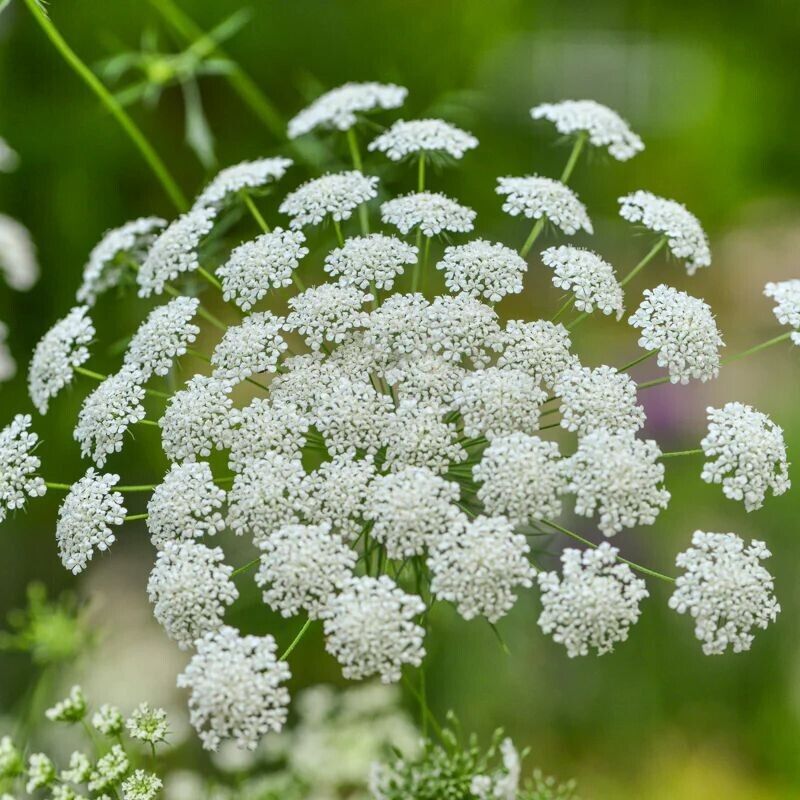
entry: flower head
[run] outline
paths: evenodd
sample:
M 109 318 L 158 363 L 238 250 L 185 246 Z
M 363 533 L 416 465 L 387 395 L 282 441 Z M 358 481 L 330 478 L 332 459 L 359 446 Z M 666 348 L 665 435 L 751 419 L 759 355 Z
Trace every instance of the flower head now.
M 617 281 L 613 267 L 594 252 L 584 249 L 569 246 L 550 247 L 541 253 L 543 263 L 553 270 L 553 285 L 560 289 L 573 292 L 575 308 L 583 312 L 591 313 L 595 306 L 604 314 L 608 315 L 614 313 L 619 320 L 622 316 L 624 299 L 622 287 Z
M 291 231 L 276 227 L 270 233 L 266 233 L 233 249 L 226 263 L 217 269 L 216 274 L 221 279 L 224 299 L 235 302 L 242 310 L 247 311 L 265 296 L 269 290 L 291 285 L 293 272 L 299 266 L 299 262 L 309 251 L 303 245 L 306 236 L 300 231 Z
M 102 704 L 92 717 L 92 725 L 97 731 L 106 736 L 113 737 L 119 736 L 122 732 L 124 727 L 124 719 L 122 714 L 119 709 L 115 706 L 107 704 Z
M 396 237 L 377 233 L 366 236 L 358 236 L 347 239 L 344 245 L 331 251 L 325 258 L 325 271 L 335 277 L 339 277 L 340 283 L 366 290 L 373 284 L 378 290 L 391 290 L 397 277 L 403 273 L 405 266 L 416 261 L 418 252 L 416 247 L 407 244 Z
M 422 320 L 427 347 L 433 352 L 448 360 L 459 363 L 466 359 L 476 367 L 482 367 L 488 364 L 491 352 L 496 349 L 500 330 L 497 314 L 494 309 L 475 298 L 463 293 L 454 296 L 440 295 L 428 306 L 424 309 Z
M 648 350 L 658 350 L 658 365 L 669 369 L 671 382 L 686 384 L 691 379 L 698 379 L 704 382 L 718 376 L 720 363 L 719 350 L 724 344 L 711 309 L 705 302 L 686 293 L 662 284 L 653 289 L 644 291 L 645 298 L 629 320 L 629 324 L 641 330 L 639 346 Z
M 561 512 L 561 498 L 567 482 L 557 443 L 519 432 L 513 432 L 505 435 L 494 437 L 484 451 L 480 462 L 473 467 L 473 477 L 481 484 L 476 496 L 490 516 L 506 516 L 513 524 L 520 525 L 536 519 L 558 517 Z
M 791 336 L 792 340 L 795 344 L 800 345 L 800 279 L 794 279 L 776 283 L 769 282 L 765 285 L 764 294 L 775 301 L 774 314 L 780 324 L 785 325 L 795 329 Z
M 8 511 L 24 507 L 26 497 L 39 497 L 46 493 L 45 481 L 35 474 L 41 465 L 40 459 L 33 454 L 39 440 L 37 434 L 29 430 L 31 425 L 31 416 L 17 414 L 9 424 L 0 431 L 0 522 L 4 521 Z
M 520 293 L 523 288 L 522 279 L 527 269 L 527 262 L 514 250 L 498 243 L 491 243 L 485 240 L 477 239 L 466 244 L 446 248 L 442 260 L 435 266 L 444 273 L 446 286 L 453 292 L 463 292 L 475 296 L 482 296 L 492 303 L 499 302 L 505 295 Z
M 166 284 L 174 280 L 182 273 L 198 271 L 199 266 L 198 249 L 202 239 L 211 232 L 217 212 L 211 205 L 191 210 L 174 220 L 158 237 L 152 245 L 137 274 L 140 297 L 148 297 L 153 294 L 161 294 Z
M 268 184 L 275 182 L 281 179 L 293 162 L 289 159 L 280 157 L 274 157 L 241 162 L 221 170 L 203 190 L 197 198 L 194 204 L 195 209 L 211 206 L 219 207 L 225 204 L 231 197 L 243 191 L 257 190 Z
M 73 437 L 80 444 L 82 456 L 91 458 L 99 468 L 104 465 L 109 455 L 121 451 L 125 433 L 129 425 L 140 422 L 146 416 L 142 403 L 145 393 L 142 383 L 144 379 L 137 367 L 125 364 L 120 371 L 106 378 L 84 401 L 78 416 L 78 422 L 73 432 Z
M 70 310 L 69 314 L 54 325 L 37 344 L 31 360 L 28 376 L 28 389 L 31 400 L 39 412 L 43 414 L 47 412 L 50 400 L 72 381 L 75 368 L 80 366 L 88 360 L 89 352 L 87 345 L 94 339 L 95 331 L 86 306 L 77 306 Z
M 56 530 L 56 539 L 62 564 L 75 575 L 81 572 L 92 558 L 95 550 L 106 551 L 116 539 L 111 527 L 123 525 L 126 512 L 121 493 L 112 490 L 119 481 L 119 475 L 98 473 L 90 467 L 84 476 L 73 485 L 59 509 Z
M 32 794 L 37 790 L 48 786 L 56 780 L 57 775 L 55 766 L 51 760 L 43 753 L 34 753 L 29 756 L 27 770 L 27 781 L 25 788 L 28 793 Z
M 462 158 L 467 151 L 476 148 L 479 142 L 475 137 L 451 124 L 439 119 L 421 119 L 417 120 L 398 120 L 390 128 L 370 142 L 368 150 L 381 152 L 394 161 L 400 161 L 409 156 L 417 153 L 430 154 L 445 154 L 456 159 Z
M 213 377 L 231 383 L 244 380 L 255 373 L 276 373 L 279 358 L 286 351 L 288 346 L 281 334 L 285 324 L 283 320 L 266 311 L 249 315 L 238 325 L 230 326 L 216 346 L 211 358 L 211 364 L 215 367 Z
M 159 552 L 148 581 L 147 590 L 150 601 L 154 608 L 154 616 L 170 638 L 176 641 L 181 649 L 187 650 L 205 633 L 218 630 L 222 626 L 225 610 L 240 596 L 230 577 L 234 568 L 224 563 L 224 554 L 220 547 L 210 548 L 193 540 L 166 541 Z
M 152 310 L 131 340 L 124 358 L 124 362 L 139 369 L 143 380 L 147 380 L 154 374 L 162 376 L 167 375 L 175 359 L 185 354 L 189 345 L 193 343 L 201 329 L 191 321 L 197 312 L 199 299 L 191 297 L 180 296 L 174 298 L 167 303 Z
M 177 685 L 190 691 L 189 703 L 190 719 L 206 749 L 216 750 L 224 739 L 232 739 L 239 747 L 253 750 L 264 735 L 271 731 L 280 731 L 286 722 L 289 693 L 282 684 L 290 678 L 289 664 L 276 658 L 276 643 L 272 636 L 242 636 L 233 628 L 224 625 L 220 630 L 208 633 L 196 643 L 196 653 L 184 671 L 178 676 Z
M 707 460 L 700 475 L 707 483 L 720 483 L 727 498 L 743 501 L 747 512 L 761 508 L 769 490 L 775 495 L 781 495 L 791 487 L 783 430 L 766 415 L 742 403 L 730 402 L 720 409 L 709 407 L 707 413 L 709 423 L 707 434 L 700 443 Z
M 556 103 L 543 103 L 531 109 L 532 119 L 546 119 L 554 124 L 559 133 L 566 135 L 585 133 L 593 146 L 607 149 L 611 156 L 620 161 L 627 161 L 645 148 L 640 138 L 616 112 L 592 100 L 569 100 Z
M 567 369 L 577 364 L 577 358 L 570 352 L 571 342 L 569 334 L 563 325 L 541 320 L 530 322 L 511 319 L 497 337 L 497 347 L 502 351 L 497 363 L 501 368 L 521 369 L 549 387 L 553 387 L 559 376 Z
M 513 526 L 507 518 L 480 516 L 470 521 L 462 516 L 432 543 L 428 564 L 432 573 L 431 590 L 438 599 L 454 603 L 459 614 L 467 620 L 482 615 L 494 624 L 511 609 L 517 600 L 513 590 L 518 586 L 531 587 L 534 571 L 527 558 L 530 549 L 524 536 L 513 532 Z
M 27 228 L 16 220 L 0 212 L 0 270 L 3 274 L 8 285 L 18 291 L 27 291 L 37 282 L 40 273 L 40 269 L 37 259 L 35 246 L 30 233 Z
M 87 700 L 80 686 L 76 685 L 71 688 L 70 693 L 67 697 L 58 702 L 52 707 L 46 710 L 45 715 L 47 719 L 51 721 L 68 722 L 70 723 L 79 722 L 85 717 L 87 710 Z
M 403 357 L 386 369 L 383 377 L 394 386 L 399 401 L 412 400 L 424 405 L 430 405 L 445 409 L 452 409 L 455 394 L 460 388 L 463 380 L 467 373 L 465 369 L 452 361 L 432 352 L 427 352 L 423 355 Z
M 604 535 L 610 537 L 627 527 L 653 524 L 660 510 L 666 507 L 671 496 L 663 486 L 664 465 L 658 461 L 661 451 L 653 440 L 638 440 L 633 431 L 625 430 L 613 433 L 601 428 L 580 438 L 577 452 L 564 461 L 569 482 L 566 491 L 576 494 L 575 513 L 590 517 L 597 511 L 599 515 L 598 527 Z
M 637 622 L 640 614 L 639 603 L 649 595 L 644 580 L 636 576 L 628 564 L 617 560 L 618 549 L 603 541 L 597 548 L 582 550 L 568 548 L 562 552 L 562 576 L 555 572 L 541 572 L 537 575 L 543 609 L 537 622 L 545 634 L 553 634 L 554 641 L 565 646 L 569 657 L 588 655 L 589 649 L 595 649 L 599 656 L 612 651 L 616 643 L 627 640 L 630 627 Z
M 290 224 L 294 230 L 308 225 L 317 225 L 329 216 L 337 222 L 349 219 L 358 206 L 376 197 L 379 180 L 376 176 L 366 176 L 356 169 L 339 173 L 329 173 L 305 183 L 286 196 L 278 210 L 292 217 Z
M 332 597 L 325 610 L 323 618 L 327 649 L 341 664 L 344 677 L 351 680 L 359 680 L 378 673 L 383 683 L 394 683 L 400 679 L 403 664 L 419 666 L 425 654 L 423 643 L 425 630 L 414 622 L 414 617 L 425 611 L 425 603 L 417 596 L 404 593 L 388 576 L 383 575 L 378 578 L 367 577 L 351 577 L 338 595 Z
M 137 769 L 121 783 L 122 796 L 122 800 L 155 800 L 163 786 L 162 780 L 156 775 L 141 769 Z
M 384 202 L 381 206 L 381 217 L 384 223 L 392 224 L 405 235 L 418 226 L 425 236 L 432 237 L 443 232 L 452 233 L 469 232 L 473 229 L 476 212 L 471 209 L 440 193 L 419 192 L 405 195 Z
M 696 217 L 681 204 L 673 200 L 664 199 L 646 191 L 640 190 L 619 199 L 621 216 L 629 222 L 641 224 L 646 228 L 665 237 L 670 250 L 676 258 L 685 261 L 687 273 L 692 276 L 698 268 L 710 266 L 711 258 L 707 237 Z
M 126 273 L 143 258 L 159 232 L 167 225 L 166 221 L 158 217 L 144 217 L 129 222 L 106 232 L 98 244 L 92 249 L 83 270 L 82 283 L 76 295 L 77 302 L 93 306 L 99 296 L 120 283 Z
M 87 784 L 90 792 L 105 792 L 111 789 L 127 775 L 131 767 L 130 762 L 124 750 L 120 744 L 114 744 L 109 751 L 99 758 Z
M 527 176 L 523 177 L 499 177 L 496 192 L 506 198 L 503 203 L 503 211 L 513 216 L 523 215 L 531 220 L 545 218 L 568 235 L 572 235 L 582 230 L 593 234 L 593 228 L 585 207 L 580 201 L 575 193 L 560 181 L 538 176 Z
M 605 429 L 611 432 L 622 430 L 638 431 L 646 420 L 644 409 L 637 403 L 637 386 L 629 376 L 609 366 L 603 366 L 593 369 L 576 365 L 564 371 L 554 385 L 554 391 L 560 397 L 561 427 L 583 435 L 599 429 Z
M 358 116 L 382 109 L 394 109 L 404 104 L 408 89 L 392 84 L 382 84 L 374 82 L 356 83 L 350 82 L 327 92 L 320 96 L 310 105 L 290 120 L 288 127 L 288 135 L 291 140 L 318 128 L 333 128 L 343 131 L 350 129 L 357 123 Z
M 695 620 L 695 635 L 702 645 L 705 655 L 723 654 L 730 646 L 735 653 L 750 650 L 754 628 L 766 629 L 770 622 L 774 622 L 781 609 L 773 594 L 773 578 L 760 562 L 772 555 L 763 542 L 754 540 L 748 545 L 734 533 L 708 533 L 697 530 L 692 537 L 692 546 L 677 556 L 676 563 L 685 572 L 677 578 L 674 592 L 669 601 L 669 606 L 680 614 L 689 613 Z
M 295 616 L 302 610 L 312 619 L 318 618 L 337 591 L 341 589 L 352 575 L 357 556 L 338 533 L 332 532 L 330 524 L 326 522 L 316 525 L 292 524 L 280 527 L 263 538 L 260 543 L 262 554 L 256 582 L 263 590 L 264 602 L 285 617 Z
M 154 708 L 144 701 L 133 712 L 126 722 L 126 727 L 133 738 L 153 745 L 165 741 L 169 731 L 166 712 L 163 708 Z

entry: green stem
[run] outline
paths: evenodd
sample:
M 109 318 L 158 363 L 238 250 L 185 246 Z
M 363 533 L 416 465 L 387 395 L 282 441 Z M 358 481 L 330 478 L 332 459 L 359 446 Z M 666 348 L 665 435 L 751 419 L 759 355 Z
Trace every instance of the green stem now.
M 656 256 L 658 252 L 664 248 L 667 242 L 667 237 L 661 237 L 651 249 L 643 258 L 620 282 L 620 286 L 625 286 Z
M 560 178 L 561 183 L 566 184 L 570 178 L 585 144 L 588 138 L 588 133 L 582 130 L 577 136 L 571 152 Z
M 360 152 L 356 133 L 354 127 L 350 127 L 347 131 L 346 135 L 351 156 L 355 169 L 362 173 L 364 172 L 363 163 Z M 369 232 L 368 210 L 366 206 L 363 202 L 359 207 L 358 211 L 362 234 L 366 236 Z
M 421 152 L 418 162 L 418 168 L 417 191 L 420 193 L 424 191 L 425 185 L 425 181 L 426 163 L 425 154 Z
M 142 514 L 127 515 L 124 519 L 129 522 L 134 521 L 143 520 L 147 519 L 149 515 L 146 513 L 140 513 Z
M 303 626 L 290 644 L 280 657 L 279 661 L 285 661 L 302 639 L 310 627 L 313 621 L 309 617 L 306 621 Z
M 265 233 L 270 233 L 270 228 L 251 196 L 247 191 L 242 191 L 241 195 L 250 212 L 261 229 Z
M 223 332 L 227 331 L 228 326 L 212 314 L 202 305 L 202 304 L 198 304 L 197 314 Z M 169 285 L 165 285 L 164 290 L 166 293 L 173 297 L 178 297 L 182 296 L 178 290 Z
M 569 296 L 553 317 L 552 316 L 550 322 L 555 322 L 571 307 L 574 302 L 574 296 Z
M 340 246 L 344 246 L 344 239 L 342 231 L 340 222 L 334 219 L 333 224 L 339 245 Z
M 542 426 L 537 430 L 542 431 L 558 427 L 560 426 L 560 421 L 558 422 L 553 423 L 543 426 Z
M 702 454 L 705 452 L 703 450 L 698 448 L 699 449 L 693 449 L 681 451 L 675 451 L 662 453 L 659 458 L 666 458 L 679 457 L 689 455 L 693 455 Z
M 97 381 L 105 381 L 109 376 L 88 369 L 81 366 L 77 366 L 72 369 L 79 374 Z M 167 393 L 152 389 L 145 388 L 145 393 L 151 396 L 158 397 L 162 399 L 168 399 L 172 396 Z
M 728 357 L 722 360 L 720 364 L 724 365 L 762 350 L 773 345 L 789 339 L 794 331 L 789 331 L 785 333 L 768 340 L 743 351 Z
M 233 578 L 248 571 L 259 564 L 261 558 L 256 558 L 242 566 L 236 569 L 232 572 L 230 577 Z
M 430 237 L 425 237 L 425 242 L 422 246 L 422 231 L 418 229 L 417 236 L 417 241 L 418 257 L 413 269 L 412 278 L 412 292 L 416 292 L 424 281 L 424 277 L 426 269 L 430 247 Z
M 617 560 L 627 564 L 634 569 L 643 574 L 669 582 L 675 582 L 674 578 L 658 572 L 628 560 L 620 556 L 616 556 Z M 540 522 L 584 544 L 596 549 L 598 545 L 576 533 L 565 528 L 556 523 L 542 518 Z
M 119 102 L 94 73 L 81 60 L 68 44 L 50 19 L 38 0 L 24 0 L 30 11 L 48 38 L 68 64 L 95 94 L 104 106 L 120 125 L 138 149 L 178 210 L 182 212 L 188 207 L 187 201 L 177 184 L 163 162 L 149 142 Z
M 427 704 L 408 677 L 404 675 L 403 682 L 420 705 L 421 712 L 423 719 L 427 719 L 434 731 L 441 741 L 445 741 L 443 731 L 427 705 Z
M 510 650 L 499 631 L 495 623 L 489 622 L 489 625 L 496 637 L 503 651 L 507 655 L 511 655 Z
M 581 314 L 565 326 L 568 331 L 572 330 L 585 319 L 589 316 L 589 312 L 582 312 Z
M 222 286 L 221 282 L 217 279 L 215 275 L 201 266 L 198 266 L 198 270 L 199 274 L 203 276 L 209 283 L 217 289 L 222 291 Z
M 658 352 L 657 350 L 653 350 L 644 353 L 643 355 L 631 361 L 622 367 L 620 367 L 617 371 L 621 373 L 625 372 L 650 358 Z
M 139 420 L 138 423 L 142 425 L 160 427 L 158 422 L 148 419 L 144 418 L 146 419 Z
M 520 254 L 523 258 L 527 256 L 536 240 L 544 228 L 546 220 L 546 217 L 540 217 L 534 224 L 528 237 L 520 250 Z

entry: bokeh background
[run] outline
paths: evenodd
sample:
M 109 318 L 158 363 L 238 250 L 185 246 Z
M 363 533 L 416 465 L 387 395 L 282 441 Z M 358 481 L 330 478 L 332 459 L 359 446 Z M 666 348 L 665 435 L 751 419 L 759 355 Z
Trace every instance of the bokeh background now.
M 646 152 L 623 165 L 599 157 L 581 161 L 572 181 L 597 225 L 592 246 L 625 271 L 650 246 L 616 216 L 616 197 L 640 187 L 683 201 L 703 222 L 712 240 L 713 266 L 690 281 L 676 262 L 657 261 L 629 288 L 628 307 L 634 308 L 643 287 L 664 280 L 712 302 L 730 353 L 779 333 L 762 284 L 800 275 L 800 159 L 798 155 L 800 10 L 795 2 L 713 4 L 678 0 L 553 3 L 534 0 L 350 0 L 251 2 L 251 18 L 225 46 L 286 119 L 319 91 L 349 80 L 396 81 L 411 89 L 404 116 L 441 115 L 475 132 L 482 144 L 458 169 L 433 175 L 430 181 L 478 210 L 481 235 L 515 244 L 528 231 L 502 214 L 492 186 L 497 175 L 534 172 L 557 177 L 569 150 L 547 125 L 533 125 L 527 111 L 535 102 L 591 97 L 620 111 L 647 142 Z M 746 655 L 703 657 L 688 620 L 666 611 L 667 589 L 653 584 L 643 619 L 615 654 L 571 661 L 536 628 L 537 601 L 529 594 L 499 626 L 512 654 L 504 655 L 488 626 L 464 623 L 445 610 L 433 614 L 429 675 L 431 700 L 438 714 L 455 707 L 465 726 L 486 734 L 501 724 L 549 772 L 578 778 L 586 798 L 709 798 L 764 800 L 800 797 L 800 536 L 800 495 L 794 490 L 751 515 L 699 480 L 700 460 L 671 460 L 666 480 L 674 501 L 653 526 L 619 537 L 627 556 L 666 571 L 695 528 L 735 532 L 769 542 L 783 614 Z M 0 286 L 0 317 L 10 328 L 11 348 L 21 365 L 45 329 L 69 308 L 87 254 L 105 229 L 142 214 L 173 214 L 166 197 L 116 124 L 58 56 L 21 3 L 16 0 L 0 16 L 0 133 L 21 155 L 21 168 L 0 178 L 0 210 L 25 222 L 36 240 L 44 276 L 31 292 L 17 295 Z M 133 527 L 77 581 L 57 561 L 53 532 L 58 498 L 49 497 L 10 519 L 0 532 L 0 615 L 23 604 L 30 580 L 43 580 L 51 596 L 74 591 L 102 633 L 98 647 L 75 670 L 99 698 L 183 705 L 172 686 L 183 659 L 151 623 L 144 590 L 151 556 L 144 527 Z M 800 450 L 800 362 L 788 344 L 728 367 L 712 385 L 656 388 L 646 394 L 649 428 L 667 450 L 698 446 L 706 405 L 740 399 L 770 414 L 785 430 L 790 453 Z M 67 40 L 91 65 L 145 46 L 170 54 L 185 46 L 164 23 L 153 1 L 53 0 L 49 12 Z M 223 76 L 196 79 L 219 165 L 286 150 L 282 142 L 235 94 Z M 216 170 L 209 160 L 205 167 L 185 142 L 185 92 L 167 85 L 156 106 L 133 103 L 132 112 L 190 195 Z M 48 479 L 72 481 L 84 470 L 70 432 L 87 385 L 80 383 L 37 423 Z M 103 299 L 95 314 L 102 344 L 91 365 L 113 368 L 120 346 L 142 316 L 142 306 L 131 296 Z M 624 363 L 636 356 L 636 335 L 625 326 L 592 319 L 574 335 L 586 363 Z M 156 481 L 166 464 L 146 430 L 110 466 L 124 471 L 124 482 Z M 500 305 L 504 315 L 551 314 L 558 296 L 535 257 L 524 295 Z M 27 654 L 0 653 L 0 711 L 11 714 L 36 673 Z M 335 665 L 312 637 L 292 660 L 295 686 L 340 680 Z M 266 615 L 254 591 L 234 620 L 253 632 L 271 630 L 288 641 L 293 628 Z M 205 30 L 241 9 L 242 0 L 180 0 Z M 0 388 L 0 426 L 29 407 L 23 376 Z M 391 169 L 384 175 L 394 188 L 411 189 L 413 175 Z M 149 79 L 158 79 L 166 62 L 149 61 Z M 346 157 L 340 143 L 327 140 L 333 158 Z M 594 537 L 591 525 L 575 520 L 572 526 Z M 131 86 L 142 73 L 130 73 L 118 86 Z

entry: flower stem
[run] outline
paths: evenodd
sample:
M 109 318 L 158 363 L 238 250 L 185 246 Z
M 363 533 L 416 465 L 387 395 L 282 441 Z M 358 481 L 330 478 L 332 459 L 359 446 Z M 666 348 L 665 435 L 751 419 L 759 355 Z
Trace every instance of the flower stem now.
M 574 296 L 570 295 L 556 313 L 550 320 L 551 322 L 555 322 L 571 307 L 574 302 Z
M 424 191 L 425 186 L 426 164 L 425 156 L 424 152 L 420 154 L 418 162 L 417 181 L 417 191 L 421 193 Z
M 252 215 L 259 226 L 264 233 L 270 233 L 270 228 L 254 201 L 249 192 L 245 191 L 241 191 L 241 196 Z
M 422 241 L 423 235 L 421 229 L 417 231 L 417 240 L 418 258 L 414 266 L 412 277 L 412 292 L 416 292 L 424 282 L 425 273 L 430 249 L 430 237 L 425 237 L 425 242 L 423 246 Z
M 333 224 L 336 234 L 338 242 L 340 246 L 344 246 L 344 239 L 342 231 L 340 222 L 334 219 Z
M 661 458 L 682 457 L 680 456 L 703 454 L 704 452 L 703 450 L 698 448 L 699 449 L 693 449 L 681 451 L 675 451 L 662 453 L 660 457 Z
M 720 361 L 723 365 L 755 353 L 773 345 L 789 339 L 794 331 L 787 331 L 787 332 L 752 347 L 746 350 L 728 357 Z
M 222 290 L 222 286 L 219 280 L 212 273 L 201 266 L 198 266 L 198 270 L 199 274 L 203 276 L 208 282 L 218 290 Z
M 80 366 L 73 367 L 74 372 L 97 381 L 105 381 L 109 376 L 94 371 Z M 164 399 L 169 399 L 171 395 L 154 389 L 145 388 L 145 393 L 152 396 Z
M 625 286 L 648 264 L 667 243 L 667 237 L 661 237 L 646 255 L 642 259 L 637 265 L 633 267 L 629 273 L 620 281 L 620 286 Z
M 654 355 L 659 351 L 653 350 L 645 353 L 639 357 L 633 360 L 617 370 L 620 373 L 625 372 L 648 359 Z
M 364 170 L 356 133 L 354 127 L 350 127 L 347 131 L 346 135 L 351 156 L 355 169 L 363 174 Z M 366 206 L 363 202 L 359 207 L 358 211 L 362 234 L 366 236 L 369 232 L 368 210 Z
M 242 566 L 236 569 L 232 572 L 230 577 L 233 578 L 248 571 L 260 563 L 260 558 L 256 558 Z
M 617 560 L 627 564 L 634 569 L 643 574 L 669 582 L 675 582 L 674 578 L 630 561 L 620 556 L 616 556 Z M 540 522 L 584 544 L 596 549 L 598 545 L 576 533 L 565 528 L 556 523 L 542 518 Z
M 285 661 L 302 639 L 312 624 L 313 620 L 309 618 L 306 621 L 303 626 L 290 644 L 280 657 L 279 661 Z
M 560 178 L 560 181 L 565 184 L 569 181 L 589 134 L 585 131 L 581 131 L 576 138 L 571 152 Z
M 160 427 L 158 422 L 145 418 L 140 420 L 137 422 L 142 425 Z
M 38 0 L 24 0 L 30 11 L 48 38 L 68 64 L 95 94 L 137 147 L 175 206 L 180 211 L 184 211 L 188 205 L 185 197 L 165 165 L 152 146 L 119 102 L 100 80 L 69 46 L 49 17 Z
M 544 228 L 546 220 L 546 217 L 540 217 L 533 226 L 528 237 L 520 250 L 520 254 L 523 258 L 527 256 L 536 240 Z
M 149 515 L 145 513 L 130 515 L 125 516 L 124 520 L 128 522 L 142 520 L 147 519 Z

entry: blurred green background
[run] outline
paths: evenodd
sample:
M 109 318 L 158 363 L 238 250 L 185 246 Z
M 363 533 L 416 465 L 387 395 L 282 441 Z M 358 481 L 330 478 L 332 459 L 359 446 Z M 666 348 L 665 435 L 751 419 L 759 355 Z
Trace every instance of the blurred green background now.
M 287 118 L 319 91 L 349 80 L 396 81 L 411 89 L 403 116 L 440 114 L 475 132 L 482 145 L 457 168 L 431 181 L 478 210 L 480 235 L 514 244 L 525 237 L 524 225 L 501 215 L 493 187 L 495 176 L 533 172 L 557 177 L 568 152 L 550 127 L 532 124 L 527 111 L 535 102 L 590 97 L 617 109 L 645 139 L 647 151 L 625 165 L 596 157 L 582 161 L 572 181 L 597 225 L 592 247 L 626 270 L 648 246 L 616 217 L 616 196 L 641 187 L 684 202 L 702 220 L 712 240 L 713 267 L 690 281 L 676 263 L 657 262 L 629 289 L 628 308 L 636 307 L 642 287 L 664 280 L 712 302 L 731 353 L 778 333 L 762 284 L 800 275 L 800 159 L 798 155 L 800 6 L 795 2 L 705 4 L 680 0 L 551 3 L 532 0 L 353 0 L 251 2 L 251 21 L 224 46 Z M 746 655 L 703 657 L 688 620 L 667 612 L 665 587 L 655 585 L 629 641 L 609 656 L 571 661 L 536 628 L 537 602 L 529 593 L 500 626 L 512 656 L 504 656 L 488 626 L 464 623 L 443 609 L 434 614 L 429 640 L 431 699 L 438 712 L 455 707 L 466 726 L 485 733 L 502 724 L 548 772 L 577 777 L 586 798 L 791 798 L 800 796 L 800 673 L 799 494 L 792 491 L 751 515 L 699 480 L 699 460 L 673 461 L 667 468 L 673 503 L 655 525 L 618 538 L 627 556 L 666 571 L 695 528 L 762 538 L 771 546 L 782 615 Z M 139 215 L 174 213 L 162 191 L 118 127 L 54 51 L 19 0 L 0 15 L 0 133 L 22 156 L 19 170 L 0 177 L 0 210 L 25 222 L 36 239 L 44 277 L 27 295 L 0 288 L 0 318 L 9 325 L 12 350 L 21 365 L 45 329 L 69 309 L 86 255 L 105 229 Z M 171 686 L 182 659 L 150 624 L 144 589 L 150 556 L 144 528 L 134 528 L 77 581 L 57 561 L 53 532 L 58 497 L 48 497 L 7 521 L 0 533 L 0 613 L 22 605 L 29 580 L 44 580 L 51 595 L 70 586 L 90 601 L 90 614 L 105 632 L 99 651 L 82 666 L 109 697 L 180 704 Z M 707 404 L 735 400 L 751 403 L 784 426 L 791 454 L 800 448 L 800 362 L 786 344 L 724 370 L 713 385 L 657 388 L 646 396 L 650 429 L 666 449 L 698 446 Z M 91 64 L 140 47 L 144 35 L 168 53 L 182 48 L 148 1 L 52 0 L 50 13 L 67 40 Z M 283 146 L 218 76 L 197 81 L 220 165 L 281 151 Z M 184 142 L 184 95 L 171 86 L 153 109 L 136 103 L 130 109 L 190 195 L 211 175 Z M 48 479 L 73 481 L 84 469 L 70 434 L 86 385 L 78 385 L 37 423 Z M 585 363 L 625 363 L 636 355 L 636 335 L 624 326 L 593 319 L 574 338 Z M 90 364 L 110 368 L 119 356 L 112 345 L 132 332 L 143 308 L 129 296 L 101 301 L 95 314 L 102 344 Z M 110 467 L 125 470 L 124 482 L 155 481 L 165 464 L 147 430 Z M 506 315 L 552 314 L 558 296 L 535 258 L 524 295 L 500 306 Z M 293 665 L 296 686 L 339 679 L 336 667 L 313 639 L 298 649 Z M 0 653 L 0 709 L 11 709 L 32 676 L 27 656 Z M 241 0 L 182 0 L 182 6 L 206 30 L 242 8 Z M 244 627 L 290 637 L 292 627 L 266 618 L 254 592 L 235 620 Z M 22 376 L 0 389 L 0 426 L 28 405 Z M 413 178 L 399 169 L 385 175 L 394 188 L 409 190 Z M 576 520 L 572 526 L 593 536 L 591 526 Z M 341 145 L 330 139 L 335 155 L 346 155 Z

